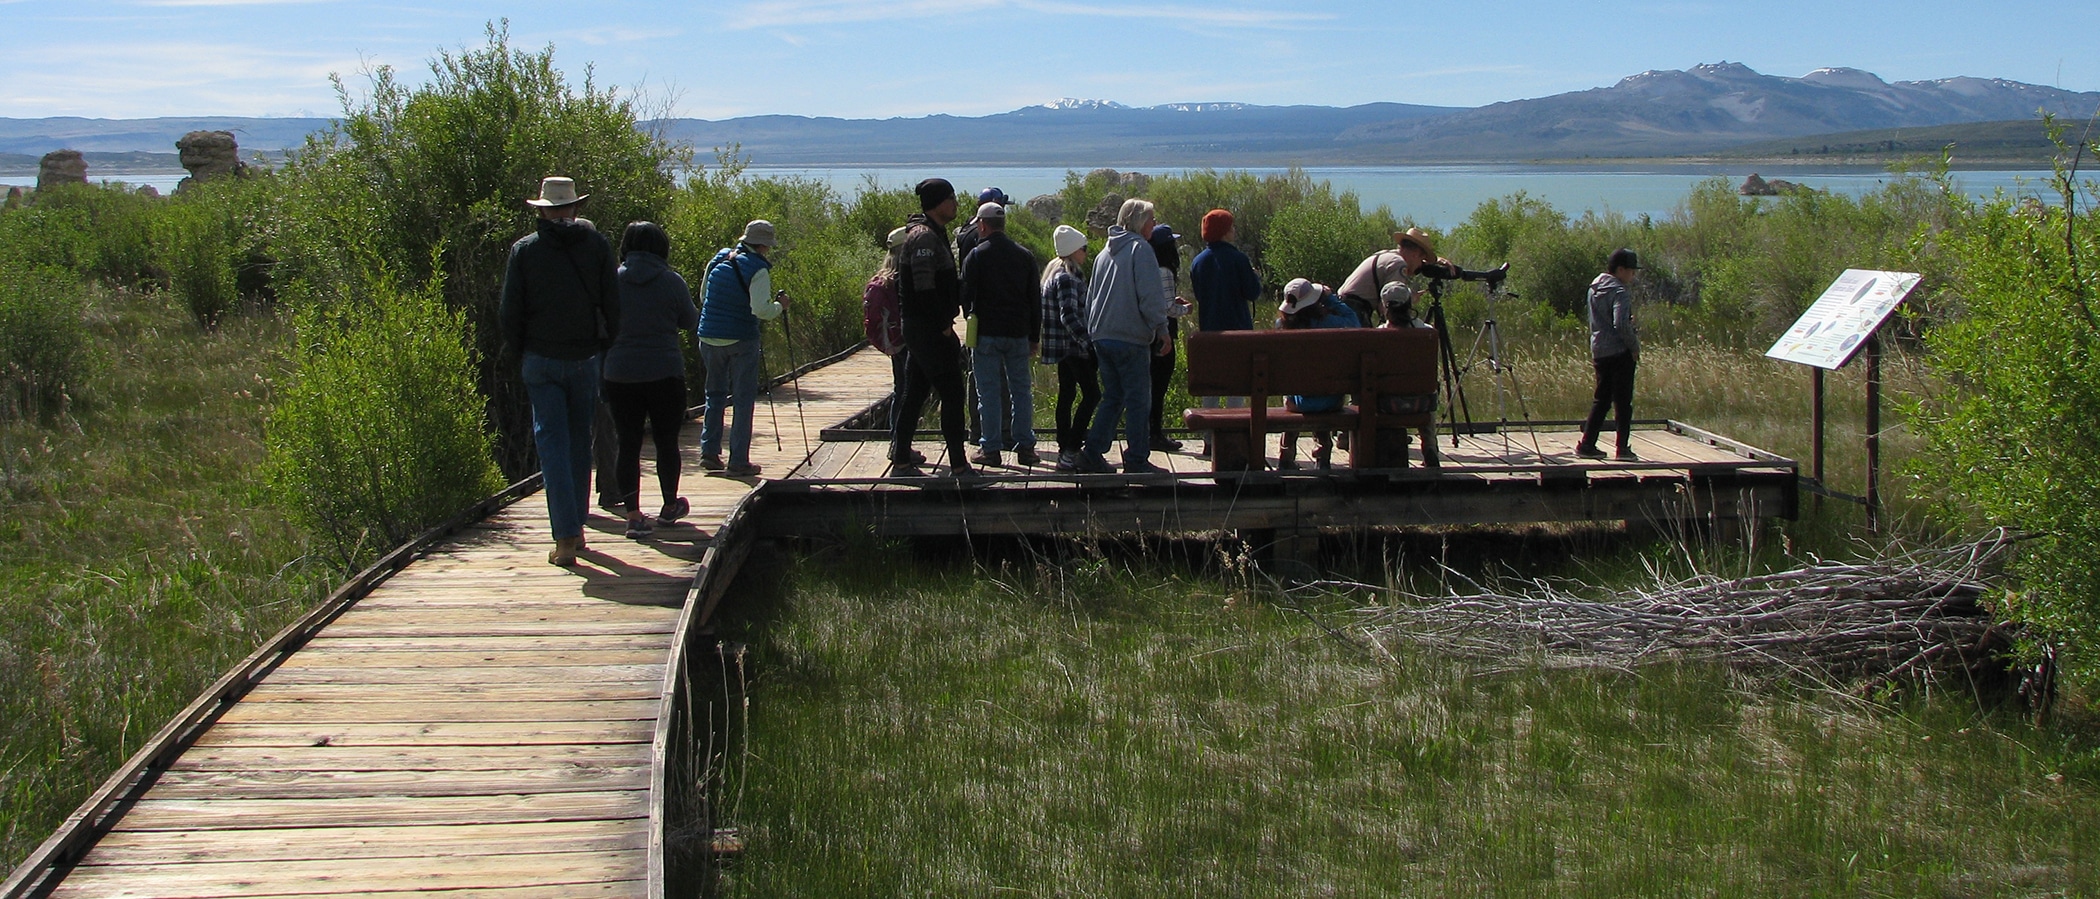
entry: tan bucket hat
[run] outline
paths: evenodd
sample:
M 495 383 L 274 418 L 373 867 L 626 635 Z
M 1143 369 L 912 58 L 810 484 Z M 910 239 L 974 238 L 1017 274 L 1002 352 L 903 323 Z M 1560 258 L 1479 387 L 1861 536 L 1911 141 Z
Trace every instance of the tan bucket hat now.
M 541 183 L 540 196 L 526 201 L 529 205 L 546 208 L 569 206 L 587 199 L 589 195 L 577 193 L 574 180 L 568 177 L 554 176 L 544 178 Z
M 1396 244 L 1413 243 L 1432 259 L 1437 258 L 1435 250 L 1433 237 L 1418 227 L 1411 227 L 1404 231 L 1397 231 L 1392 234 Z

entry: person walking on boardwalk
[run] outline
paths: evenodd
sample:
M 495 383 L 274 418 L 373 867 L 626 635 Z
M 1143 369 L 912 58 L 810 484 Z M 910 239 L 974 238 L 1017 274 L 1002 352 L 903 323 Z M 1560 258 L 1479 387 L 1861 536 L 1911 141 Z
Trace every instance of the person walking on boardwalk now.
M 1167 224 L 1156 224 L 1150 232 L 1147 240 L 1157 259 L 1163 293 L 1170 298 L 1164 352 L 1153 355 L 1150 368 L 1149 444 L 1152 448 L 1173 453 L 1182 449 L 1182 443 L 1165 433 L 1165 394 L 1170 386 L 1176 367 L 1180 320 L 1192 307 L 1180 294 L 1177 277 L 1180 265 L 1179 236 Z
M 1053 234 L 1053 247 L 1057 255 L 1045 268 L 1040 283 L 1042 337 L 1039 357 L 1044 364 L 1057 366 L 1056 431 L 1059 452 L 1055 468 L 1060 472 L 1076 471 L 1099 395 L 1096 366 L 1086 329 L 1085 313 L 1087 241 L 1083 233 L 1068 225 L 1058 225 Z
M 702 468 L 724 472 L 733 477 L 756 476 L 763 469 L 749 460 L 756 398 L 761 371 L 760 322 L 778 319 L 786 312 L 787 296 L 772 291 L 770 253 L 777 243 L 775 226 L 766 220 L 749 221 L 736 247 L 719 249 L 705 269 L 699 329 L 699 350 L 706 370 L 705 403 L 702 431 Z M 728 460 L 725 466 L 722 456 L 724 415 L 732 409 L 734 413 L 728 437 Z
M 941 428 L 953 476 L 971 477 L 976 473 L 964 457 L 967 435 L 960 344 L 953 331 L 960 305 L 959 273 L 945 227 L 958 213 L 953 185 L 941 178 L 927 178 L 914 187 L 923 211 L 908 217 L 898 284 L 900 305 L 903 315 L 909 379 L 902 405 L 893 425 L 890 456 L 893 477 L 921 477 L 923 458 L 910 445 L 929 393 L 939 392 Z
M 1194 296 L 1199 330 L 1206 332 L 1253 330 L 1253 305 L 1262 292 L 1260 279 L 1247 255 L 1231 242 L 1236 235 L 1235 219 L 1227 209 L 1213 209 L 1202 218 L 1200 234 L 1206 245 L 1190 265 L 1189 278 Z M 1204 396 L 1198 402 L 1206 408 L 1245 406 L 1245 397 L 1220 397 Z
M 1638 461 L 1630 443 L 1632 394 L 1639 353 L 1639 345 L 1628 286 L 1637 277 L 1640 267 L 1636 252 L 1623 247 L 1610 254 L 1606 271 L 1595 278 L 1587 291 L 1587 309 L 1595 382 L 1593 402 L 1575 452 L 1579 457 L 1596 459 L 1605 457 L 1597 442 L 1607 406 L 1613 410 L 1616 429 L 1616 458 L 1623 461 Z
M 606 352 L 603 369 L 604 393 L 612 411 L 617 439 L 616 494 L 626 514 L 628 539 L 650 536 L 655 523 L 643 512 L 640 495 L 642 433 L 645 419 L 654 442 L 658 482 L 663 504 L 655 521 L 670 523 L 686 515 L 691 506 L 678 492 L 681 470 L 679 432 L 687 414 L 682 337 L 699 326 L 699 313 L 685 280 L 667 264 L 671 243 L 662 226 L 643 220 L 629 224 L 622 235 L 623 263 L 618 270 L 619 337 Z
M 1030 366 L 1041 341 L 1041 307 L 1037 286 L 1038 265 L 1033 254 L 1006 235 L 1006 209 L 995 202 L 979 206 L 976 219 L 980 240 L 961 265 L 962 307 L 977 319 L 978 334 L 972 360 L 982 432 L 979 453 L 971 459 L 976 465 L 1001 466 L 1003 447 L 1013 446 L 1018 464 L 1031 467 L 1038 463 L 1032 417 L 1033 399 Z
M 1165 473 L 1150 461 L 1151 356 L 1164 352 L 1171 299 L 1163 292 L 1158 262 L 1146 238 L 1156 225 L 1153 203 L 1135 198 L 1123 203 L 1088 285 L 1086 325 L 1101 379 L 1103 398 L 1091 425 L 1079 469 L 1083 472 L 1113 472 L 1104 455 L 1114 438 L 1119 417 L 1123 421 L 1125 438 L 1123 471 L 1133 474 Z
M 553 175 L 542 180 L 539 197 L 525 201 L 537 210 L 536 230 L 513 243 L 506 264 L 497 319 L 510 352 L 519 355 L 521 375 L 533 413 L 533 430 L 555 546 L 547 558 L 552 565 L 571 566 L 585 546 L 583 524 L 587 520 L 592 462 L 592 425 L 598 398 L 601 353 L 618 336 L 620 323 L 614 251 L 594 227 L 577 222 L 577 211 L 588 195 L 577 193 L 573 179 Z

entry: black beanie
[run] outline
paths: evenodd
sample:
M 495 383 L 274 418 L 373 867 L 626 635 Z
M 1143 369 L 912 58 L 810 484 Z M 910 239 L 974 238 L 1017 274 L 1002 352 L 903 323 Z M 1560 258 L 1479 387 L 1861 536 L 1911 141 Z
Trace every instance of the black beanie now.
M 947 180 L 939 178 L 928 178 L 918 183 L 914 189 L 920 200 L 922 211 L 928 211 L 956 197 L 955 189 Z

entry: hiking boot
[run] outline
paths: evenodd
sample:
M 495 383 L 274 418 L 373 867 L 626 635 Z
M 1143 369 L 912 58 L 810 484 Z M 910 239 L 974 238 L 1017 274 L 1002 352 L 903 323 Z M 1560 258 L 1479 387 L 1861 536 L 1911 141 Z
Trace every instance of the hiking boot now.
M 1041 460 L 1036 450 L 1031 446 L 1025 446 L 1015 449 L 1015 458 L 1018 465 L 1025 467 L 1035 467 L 1039 465 Z
M 1127 475 L 1148 475 L 1169 474 L 1173 472 L 1148 461 L 1137 461 L 1133 462 L 1126 462 L 1123 473 Z
M 719 454 L 713 454 L 711 455 L 703 455 L 700 464 L 701 468 L 707 471 L 721 471 L 725 469 L 724 462 Z
M 1614 454 L 1615 461 L 1634 462 L 1641 461 L 1637 454 L 1629 447 L 1619 447 Z
M 566 567 L 574 566 L 577 562 L 577 554 L 581 548 L 581 538 L 556 538 L 554 549 L 549 554 L 548 559 L 549 563 L 557 566 Z
M 980 449 L 970 455 L 969 461 L 976 465 L 988 467 L 1003 467 L 1003 459 L 1000 451 L 993 449 Z
M 1075 471 L 1079 473 L 1092 474 L 1115 474 L 1115 469 L 1102 455 L 1081 451 L 1075 461 Z
M 1606 459 L 1606 453 L 1593 444 L 1584 443 L 1577 446 L 1574 451 L 1576 456 L 1586 459 Z
M 1163 432 L 1152 432 L 1149 437 L 1149 443 L 1152 448 L 1168 452 L 1177 452 L 1183 449 L 1182 442 L 1168 436 Z
M 732 477 L 752 477 L 761 474 L 762 466 L 748 462 L 730 464 L 725 470 L 726 474 Z

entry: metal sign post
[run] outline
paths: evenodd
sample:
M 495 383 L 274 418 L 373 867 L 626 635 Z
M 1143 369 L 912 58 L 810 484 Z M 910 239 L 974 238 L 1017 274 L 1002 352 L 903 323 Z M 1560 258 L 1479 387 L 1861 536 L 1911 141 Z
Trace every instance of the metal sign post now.
M 1922 278 L 1916 273 L 1847 269 L 1766 353 L 1768 357 L 1812 366 L 1812 492 L 1818 496 L 1818 509 L 1824 495 L 1865 505 L 1869 530 L 1879 530 L 1880 409 L 1882 348 L 1876 332 Z M 1829 490 L 1824 478 L 1824 442 L 1826 421 L 1824 372 L 1842 368 L 1863 351 L 1867 354 L 1866 449 L 1867 453 L 1866 496 L 1856 497 Z

